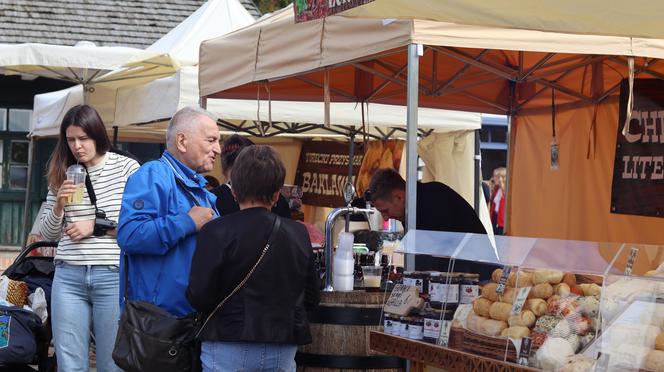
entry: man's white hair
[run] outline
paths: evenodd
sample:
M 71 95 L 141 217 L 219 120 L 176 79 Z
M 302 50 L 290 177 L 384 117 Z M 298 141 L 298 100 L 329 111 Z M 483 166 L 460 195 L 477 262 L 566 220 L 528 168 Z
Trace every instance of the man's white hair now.
M 170 120 L 166 135 L 166 141 L 167 147 L 171 149 L 175 147 L 175 141 L 177 133 L 182 132 L 189 133 L 199 124 L 199 120 L 201 116 L 207 117 L 216 122 L 216 117 L 208 111 L 199 107 L 187 106 L 177 111 Z

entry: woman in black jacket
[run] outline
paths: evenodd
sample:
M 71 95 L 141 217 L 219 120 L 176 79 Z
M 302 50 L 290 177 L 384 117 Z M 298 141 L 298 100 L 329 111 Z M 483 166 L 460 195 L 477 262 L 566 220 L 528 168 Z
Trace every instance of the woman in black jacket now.
M 221 216 L 224 216 L 239 211 L 240 208 L 232 192 L 231 182 L 231 173 L 236 159 L 241 151 L 246 147 L 255 145 L 251 140 L 236 134 L 234 134 L 224 140 L 220 153 L 222 171 L 227 183 L 215 186 L 210 191 L 217 196 L 216 207 Z M 279 198 L 271 208 L 272 212 L 284 218 L 290 218 L 290 209 L 288 201 L 279 193 Z
M 311 338 L 306 312 L 317 306 L 319 299 L 319 285 L 310 242 L 306 228 L 297 222 L 279 217 L 269 211 L 277 199 L 285 176 L 285 168 L 275 151 L 268 146 L 249 146 L 242 150 L 235 163 L 232 174 L 233 190 L 241 211 L 211 221 L 202 228 L 198 236 L 197 248 L 193 258 L 187 296 L 191 304 L 206 317 L 213 312 L 215 308 L 246 276 L 259 259 L 278 217 L 281 222 L 266 253 L 247 281 L 212 317 L 201 333 L 202 347 L 201 359 L 204 371 L 250 370 L 255 371 L 294 371 L 297 345 L 311 343 Z

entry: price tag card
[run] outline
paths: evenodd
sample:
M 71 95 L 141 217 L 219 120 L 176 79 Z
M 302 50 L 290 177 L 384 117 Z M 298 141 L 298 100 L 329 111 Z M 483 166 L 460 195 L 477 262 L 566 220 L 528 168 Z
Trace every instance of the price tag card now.
M 419 296 L 419 291 L 417 287 L 410 286 L 402 284 L 396 284 L 384 306 L 384 311 L 393 314 L 403 316 L 407 316 L 412 309 L 415 308 L 420 307 L 423 301 Z
M 531 289 L 531 287 L 522 287 L 524 288 L 519 288 L 519 289 L 515 298 L 511 312 L 511 315 L 516 315 L 521 313 L 526 300 Z
M 502 270 L 503 270 L 502 274 L 499 281 L 496 289 L 496 293 L 501 294 L 503 294 L 510 274 L 513 267 L 509 266 L 504 266 Z
M 528 360 L 530 356 L 532 345 L 532 339 L 529 337 L 525 337 L 521 339 L 521 345 L 517 362 L 518 362 L 519 365 L 528 366 Z
M 631 248 L 630 252 L 625 269 L 624 273 L 625 275 L 630 276 L 632 272 L 633 267 L 636 257 L 638 253 L 638 249 L 636 248 Z
M 438 345 L 446 347 L 448 346 L 451 329 L 451 326 L 452 322 L 448 320 L 444 320 L 441 325 L 440 337 L 439 337 L 438 341 Z

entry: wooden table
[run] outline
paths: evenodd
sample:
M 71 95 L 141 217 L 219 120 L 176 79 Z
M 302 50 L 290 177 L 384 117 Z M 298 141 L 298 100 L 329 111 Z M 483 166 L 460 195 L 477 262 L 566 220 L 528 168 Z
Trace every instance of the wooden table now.
M 426 366 L 430 366 L 452 371 L 482 371 L 505 372 L 538 371 L 534 369 L 507 362 L 500 361 L 424 342 L 389 335 L 379 331 L 370 331 L 370 346 L 371 350 L 404 358 L 411 362 L 411 371 L 416 372 L 420 372 L 424 371 Z

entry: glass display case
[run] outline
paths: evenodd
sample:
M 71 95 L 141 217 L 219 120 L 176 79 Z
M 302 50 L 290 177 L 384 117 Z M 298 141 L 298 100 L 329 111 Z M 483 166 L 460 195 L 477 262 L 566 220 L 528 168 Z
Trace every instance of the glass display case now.
M 414 230 L 405 235 L 399 248 L 395 253 L 404 255 L 405 266 L 402 285 L 415 286 L 424 303 L 407 314 L 384 314 L 385 332 L 397 336 L 436 344 L 443 347 L 498 360 L 546 370 L 572 370 L 583 371 L 605 366 L 609 370 L 664 370 L 664 335 L 660 334 L 660 327 L 664 326 L 664 280 L 656 270 L 664 259 L 664 246 L 653 246 L 537 238 L 498 236 L 491 239 L 488 235 Z

